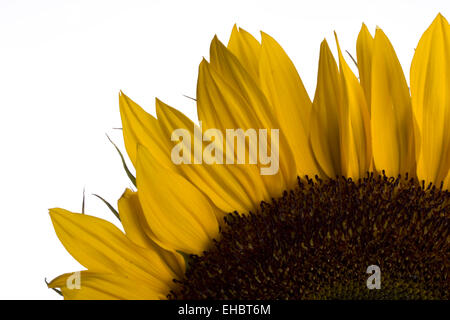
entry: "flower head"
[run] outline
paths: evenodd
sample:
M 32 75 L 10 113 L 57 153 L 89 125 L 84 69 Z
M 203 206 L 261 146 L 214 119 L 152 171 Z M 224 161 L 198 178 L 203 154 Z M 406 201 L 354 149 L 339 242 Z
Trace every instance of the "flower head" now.
M 210 49 L 210 59 L 200 62 L 196 97 L 199 123 L 195 123 L 177 110 L 156 99 L 156 118 L 146 112 L 122 92 L 119 97 L 125 145 L 128 155 L 136 170 L 137 193 L 127 189 L 118 202 L 119 214 L 124 233 L 105 220 L 60 209 L 51 209 L 50 214 L 57 235 L 66 248 L 87 270 L 80 273 L 81 287 L 71 288 L 71 274 L 61 275 L 48 285 L 60 289 L 66 299 L 244 298 L 249 299 L 373 298 L 442 298 L 448 295 L 450 183 L 450 25 L 440 13 L 420 39 L 411 66 L 410 89 L 392 45 L 382 30 L 378 28 L 373 38 L 364 23 L 357 39 L 357 77 L 346 62 L 336 37 L 338 56 L 335 60 L 326 41 L 321 43 L 316 92 L 312 102 L 292 62 L 279 44 L 269 35 L 261 33 L 261 43 L 244 30 L 234 27 L 227 47 L 214 36 Z M 365 286 L 365 269 L 376 263 L 384 273 L 386 281 L 381 291 L 370 292 Z M 268 173 L 268 164 L 277 169 Z

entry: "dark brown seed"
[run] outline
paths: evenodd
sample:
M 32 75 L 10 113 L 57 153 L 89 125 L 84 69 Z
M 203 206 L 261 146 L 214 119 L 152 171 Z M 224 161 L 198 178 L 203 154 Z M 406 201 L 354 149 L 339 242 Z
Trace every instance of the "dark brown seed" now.
M 218 241 L 214 241 L 212 248 L 201 256 L 191 256 L 188 269 L 184 279 L 174 280 L 178 285 L 178 289 L 169 293 L 168 299 L 450 299 L 449 263 L 450 249 L 449 223 L 450 203 L 450 193 L 430 185 L 426 187 L 415 179 L 387 177 L 383 175 L 369 174 L 356 182 L 340 177 L 330 180 L 312 179 L 298 180 L 298 187 L 269 204 L 262 202 L 259 212 L 242 215 L 236 212 L 227 216 Z M 368 289 L 366 283 L 369 276 L 366 272 L 368 265 L 378 265 L 381 270 L 381 289 Z

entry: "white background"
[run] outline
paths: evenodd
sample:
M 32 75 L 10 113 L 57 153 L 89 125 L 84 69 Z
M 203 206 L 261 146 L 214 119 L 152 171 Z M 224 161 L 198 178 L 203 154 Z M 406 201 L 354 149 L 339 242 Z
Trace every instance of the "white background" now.
M 115 204 L 125 188 L 130 186 L 117 153 L 105 137 L 106 132 L 123 149 L 121 132 L 112 128 L 121 126 L 118 105 L 118 93 L 120 89 L 154 115 L 154 97 L 159 98 L 184 112 L 193 119 L 196 115 L 195 103 L 182 95 L 195 96 L 198 65 L 204 55 L 208 59 L 209 44 L 215 33 L 226 44 L 234 22 L 259 38 L 259 29 L 269 33 L 283 46 L 294 62 L 311 97 L 314 93 L 320 41 L 325 37 L 335 52 L 333 30 L 337 31 L 342 47 L 355 55 L 356 38 L 363 21 L 373 33 L 377 24 L 386 32 L 395 48 L 408 80 L 410 63 L 419 37 L 439 12 L 450 19 L 450 4 L 449 0 L 405 1 L 242 1 L 61 1 L 24 1 L 0 0 L 0 173 L 0 299 L 60 299 L 57 295 L 46 287 L 44 278 L 50 279 L 62 273 L 80 270 L 81 266 L 66 252 L 54 233 L 47 209 L 58 206 L 77 212 L 81 211 L 82 191 L 86 188 L 86 212 L 115 222 L 115 218 L 103 204 L 90 194 L 97 193 Z

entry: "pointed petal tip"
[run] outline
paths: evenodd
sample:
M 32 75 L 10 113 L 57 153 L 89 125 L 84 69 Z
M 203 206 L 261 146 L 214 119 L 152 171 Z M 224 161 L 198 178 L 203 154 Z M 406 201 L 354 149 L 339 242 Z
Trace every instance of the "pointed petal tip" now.
M 154 99 L 156 99 L 156 103 L 155 107 L 158 120 L 159 119 L 161 118 L 162 112 L 173 111 L 178 111 L 178 110 L 165 103 L 161 100 L 157 98 Z
M 383 33 L 382 29 L 377 26 L 376 27 L 374 39 L 377 39 L 380 35 L 384 34 Z
M 49 210 L 49 214 L 52 219 L 56 216 L 61 215 L 66 212 L 68 212 L 67 210 L 60 208 L 56 207 L 54 208 L 50 208 Z
M 362 32 L 366 32 L 370 33 L 370 31 L 369 31 L 367 26 L 363 21 L 361 27 L 360 31 Z
M 265 32 L 264 31 L 260 31 L 261 37 L 261 44 L 263 44 L 265 42 L 271 41 L 277 43 L 279 45 L 278 43 L 272 36 Z
M 362 37 L 367 36 L 371 39 L 373 39 L 373 37 L 366 24 L 363 21 L 358 37 L 359 40 Z
M 55 209 L 56 208 L 50 208 L 48 209 L 48 213 L 50 217 L 51 219 L 53 214 L 53 213 Z
M 205 57 L 202 57 L 202 60 L 199 65 L 199 69 L 200 71 L 203 70 L 207 70 L 209 66 L 210 63 L 206 59 Z
M 211 53 L 215 50 L 220 50 L 221 46 L 223 45 L 219 39 L 218 38 L 217 34 L 215 34 L 211 42 L 210 47 L 210 59 L 213 54 Z
M 56 277 L 49 282 L 46 281 L 47 287 L 50 289 L 60 288 L 64 286 L 65 282 L 65 280 L 68 274 L 74 274 L 72 273 L 65 273 L 67 274 L 62 274 Z
M 217 35 L 215 35 L 211 44 L 212 45 L 214 45 L 214 47 L 219 49 L 220 50 L 228 50 L 224 43 L 219 39 Z
M 339 60 L 340 62 L 341 58 L 342 55 L 340 46 L 337 33 L 338 32 L 334 31 L 335 40 L 338 52 Z
M 443 16 L 443 14 L 439 12 L 434 20 L 434 22 L 436 22 L 444 24 L 448 24 L 448 23 L 447 19 Z
M 334 31 L 335 40 L 338 52 L 339 58 L 340 61 L 341 51 L 339 41 L 338 36 L 336 31 Z
M 320 52 L 322 52 L 322 50 L 326 50 L 328 51 L 330 50 L 327 40 L 324 38 L 321 43 L 320 46 Z
M 121 89 L 119 92 L 119 104 L 122 105 L 123 103 L 127 103 L 127 100 L 131 100 L 130 99 Z
M 47 287 L 50 289 L 56 288 L 57 286 L 55 284 L 55 280 L 58 278 L 56 278 L 47 283 Z
M 88 216 L 82 213 L 74 212 L 61 208 L 57 207 L 58 208 L 53 208 L 49 209 L 49 214 L 52 220 L 57 219 L 62 217 L 75 216 Z
M 157 117 L 158 120 L 160 120 L 160 115 L 162 110 L 161 110 L 164 105 L 164 103 L 156 97 L 155 98 L 155 110 Z

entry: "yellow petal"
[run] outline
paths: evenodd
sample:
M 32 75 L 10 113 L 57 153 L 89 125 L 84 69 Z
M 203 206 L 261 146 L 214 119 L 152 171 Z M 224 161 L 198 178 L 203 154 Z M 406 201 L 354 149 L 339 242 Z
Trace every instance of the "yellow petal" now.
M 220 111 L 229 113 L 240 112 L 244 115 L 236 118 L 238 127 L 249 128 L 254 128 L 258 126 L 262 128 L 278 128 L 278 122 L 266 98 L 259 88 L 255 80 L 249 74 L 234 55 L 215 37 L 211 42 L 210 53 L 210 59 L 211 73 L 216 81 L 220 77 L 224 84 L 219 86 L 219 89 L 223 89 L 224 93 L 228 93 L 233 90 L 235 91 L 234 95 L 238 95 L 242 99 L 246 101 L 246 105 L 251 107 L 247 109 L 244 104 L 236 107 L 231 105 L 227 110 Z M 212 109 L 212 106 L 199 105 L 199 114 L 212 111 L 203 109 L 208 108 Z
M 311 133 L 310 138 L 311 144 L 316 160 L 324 175 L 330 178 L 334 178 L 338 175 L 342 175 L 341 153 L 340 148 L 341 142 L 341 136 L 339 124 L 342 95 L 342 89 L 339 71 L 336 62 L 325 39 L 321 44 L 317 83 L 313 105 L 311 119 Z
M 243 29 L 238 27 L 234 25 L 227 47 L 239 60 L 240 62 L 252 76 L 256 79 L 259 77 L 259 59 L 261 48 L 260 43 L 249 33 Z
M 260 126 L 253 124 L 259 122 L 253 113 L 253 109 L 243 97 L 229 86 L 223 79 L 215 73 L 205 59 L 200 63 L 197 90 L 197 104 L 198 116 L 205 130 L 217 128 L 226 136 L 226 129 L 235 129 L 239 128 L 244 130 L 253 129 L 258 129 Z M 254 164 L 248 164 L 243 172 L 247 178 L 240 181 L 251 181 L 250 184 L 244 184 L 252 190 L 262 193 L 264 197 L 254 200 L 255 203 L 264 199 L 270 199 L 269 191 L 260 173 L 258 165 Z M 230 165 L 230 170 L 238 171 L 240 166 L 234 165 Z M 235 156 L 227 154 L 228 159 Z M 245 151 L 248 155 L 249 151 L 247 147 Z M 252 196 L 253 192 L 247 193 Z M 228 139 L 224 139 L 226 144 Z
M 159 162 L 169 167 L 174 167 L 170 160 L 169 137 L 163 137 L 157 119 L 145 111 L 137 104 L 124 94 L 121 92 L 119 96 L 119 100 L 125 146 L 130 159 L 136 168 L 137 145 L 140 144 L 148 148 Z
M 180 175 L 159 164 L 145 147 L 139 145 L 138 150 L 137 175 L 137 184 L 139 192 L 139 199 L 148 224 L 157 238 L 169 248 L 186 253 L 201 254 L 212 243 L 212 239 L 218 235 L 218 224 L 213 208 L 206 197 L 193 185 Z
M 234 90 L 227 84 L 211 68 L 204 59 L 200 65 L 199 72 L 197 94 L 197 101 L 199 120 L 202 121 L 203 128 L 207 130 L 217 128 L 225 136 L 224 143 L 232 143 L 226 137 L 226 129 L 241 129 L 245 131 L 252 129 L 257 130 L 264 127 L 259 123 L 253 112 L 253 108 L 249 104 L 239 93 Z M 256 164 L 247 164 L 244 173 L 249 177 L 242 181 L 250 181 L 250 183 L 245 183 L 245 187 L 260 193 L 265 196 L 254 199 L 255 204 L 263 200 L 268 200 L 277 189 L 282 190 L 283 185 L 281 181 L 276 184 L 267 185 L 260 173 L 260 167 Z M 230 170 L 238 170 L 239 165 L 230 165 Z M 227 158 L 236 158 L 235 155 L 226 154 Z M 246 144 L 245 153 L 250 154 L 249 149 Z M 249 196 L 253 196 L 253 192 L 249 192 Z M 228 149 L 224 147 L 225 152 Z
M 249 103 L 238 91 L 234 89 L 227 83 L 214 71 L 205 59 L 200 63 L 197 90 L 197 105 L 198 117 L 205 129 L 214 128 L 218 128 L 223 131 L 227 128 L 251 128 L 259 124 L 257 116 Z
M 148 225 L 141 206 L 139 202 L 138 193 L 134 192 L 127 188 L 118 202 L 118 208 L 124 230 L 128 238 L 140 246 L 148 249 L 157 253 L 162 261 L 180 278 L 184 275 L 185 269 L 185 259 L 178 253 L 173 251 L 169 251 L 162 248 L 154 241 L 155 237 Z
M 450 166 L 450 49 L 450 28 L 446 19 L 440 13 L 421 37 L 415 52 L 411 67 L 411 92 L 413 109 L 421 135 L 421 141 L 416 142 L 420 147 L 420 153 L 417 165 L 417 174 L 419 179 L 439 185 L 445 179 Z
M 342 111 L 341 116 L 342 118 L 340 127 L 342 131 L 341 149 L 342 161 L 346 166 L 345 175 L 356 179 L 365 175 L 370 168 L 372 159 L 370 119 L 364 93 L 358 80 L 349 67 L 344 59 L 338 42 L 337 35 L 335 34 L 339 57 L 339 63 L 341 79 L 343 87 Z
M 260 79 L 261 89 L 268 99 L 272 107 L 280 125 L 280 130 L 285 134 L 290 148 L 294 154 L 297 170 L 297 174 L 301 176 L 307 175 L 314 176 L 317 172 L 316 164 L 308 142 L 310 115 L 312 103 L 305 89 L 301 79 L 294 65 L 282 48 L 273 38 L 262 32 L 262 46 L 260 62 Z
M 60 288 L 65 300 L 155 300 L 164 299 L 168 292 L 160 291 L 154 289 L 139 280 L 127 278 L 119 275 L 99 272 L 86 271 L 82 271 L 78 273 L 70 273 L 64 274 L 54 279 L 48 285 L 49 288 Z M 75 279 L 79 274 L 79 288 L 76 287 Z
M 373 46 L 374 40 L 372 36 L 368 30 L 365 24 L 363 23 L 359 34 L 357 40 L 357 60 L 361 86 L 362 86 L 365 94 L 366 100 L 370 114 L 371 92 L 371 76 L 372 62 Z
M 400 64 L 393 48 L 389 40 L 381 29 L 377 29 L 374 42 L 372 65 L 372 103 L 371 115 L 372 127 L 372 141 L 374 162 L 376 170 L 385 170 L 388 176 L 394 176 L 407 173 L 414 175 L 415 169 L 414 126 L 409 89 Z
M 155 288 L 163 290 L 173 283 L 170 282 L 175 276 L 155 252 L 149 250 L 145 250 L 137 246 L 132 242 L 116 227 L 112 224 L 104 220 L 92 216 L 81 214 L 76 214 L 60 208 L 50 209 L 50 214 L 55 231 L 61 242 L 69 253 L 81 264 L 88 269 L 109 273 L 115 273 L 139 279 L 151 285 Z
M 265 186 L 271 196 L 278 197 L 282 190 L 288 189 L 295 185 L 296 177 L 295 161 L 286 140 L 284 132 L 280 130 L 279 124 L 266 98 L 257 85 L 255 81 L 242 66 L 234 55 L 214 37 L 211 46 L 211 65 L 204 61 L 200 65 L 197 93 L 197 105 L 199 118 L 204 124 L 206 128 L 232 129 L 241 129 L 246 130 L 251 128 L 256 130 L 263 129 L 268 129 L 268 141 L 271 141 L 271 129 L 279 130 L 279 172 L 274 175 L 268 175 L 262 176 Z
M 147 237 L 146 229 L 148 226 L 144 216 L 138 199 L 137 192 L 134 192 L 127 188 L 118 201 L 119 214 L 121 218 L 121 222 L 125 232 L 126 236 L 132 241 L 138 245 L 145 248 L 151 248 L 154 244 L 148 236 Z
M 247 166 L 234 169 L 235 165 L 227 165 L 224 160 L 222 164 L 207 164 L 203 162 L 196 164 L 181 164 L 177 166 L 185 177 L 208 197 L 219 209 L 226 213 L 236 211 L 243 213 L 254 210 L 262 199 L 263 195 L 260 190 L 256 190 L 253 182 L 245 172 Z M 163 131 L 165 135 L 170 136 L 175 129 L 187 129 L 191 137 L 191 145 L 188 146 L 191 152 L 188 157 L 194 160 L 195 152 L 195 144 L 202 145 L 202 139 L 193 131 L 196 126 L 198 134 L 202 135 L 202 130 L 188 118 L 180 112 L 158 100 L 156 101 L 156 112 Z M 215 146 L 221 149 L 225 157 L 225 150 L 223 144 Z M 203 148 L 199 148 L 201 155 L 203 154 Z M 205 145 L 210 142 L 204 142 Z M 175 144 L 180 142 L 176 141 Z

